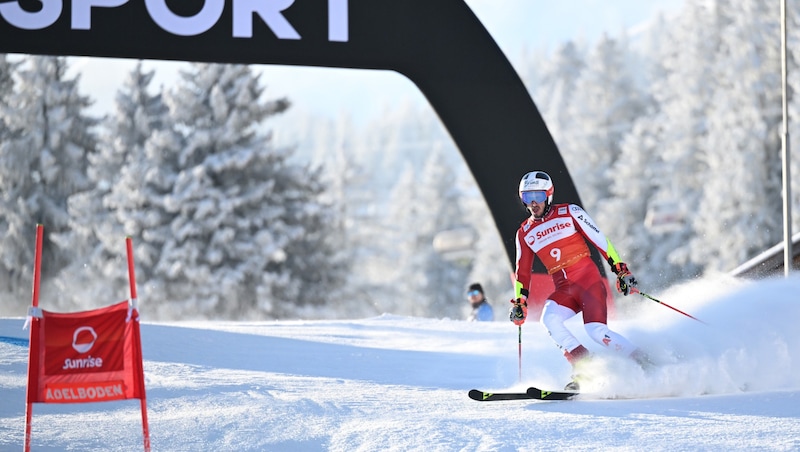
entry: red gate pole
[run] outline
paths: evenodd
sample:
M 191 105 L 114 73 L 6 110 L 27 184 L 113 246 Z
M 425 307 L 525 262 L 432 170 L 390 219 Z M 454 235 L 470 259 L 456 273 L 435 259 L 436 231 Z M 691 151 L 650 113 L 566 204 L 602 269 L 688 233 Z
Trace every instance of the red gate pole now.
M 26 390 L 26 404 L 25 427 L 24 452 L 30 452 L 32 429 L 31 423 L 32 419 L 31 385 L 30 381 L 33 375 L 38 375 L 38 342 L 38 332 L 38 328 L 33 325 L 38 325 L 38 320 L 35 316 L 34 309 L 31 310 L 30 314 L 31 318 L 29 342 L 28 383 Z M 40 281 L 40 275 L 43 235 L 43 224 L 37 224 L 36 229 L 36 239 L 33 275 L 32 300 L 32 307 L 38 309 Z
M 126 237 L 126 242 L 128 269 L 129 276 L 131 304 L 132 308 L 138 310 L 138 301 L 136 288 L 133 251 L 132 241 L 132 237 Z M 150 452 L 151 448 L 147 413 L 146 398 L 142 376 L 141 381 L 141 395 L 140 402 L 142 418 L 142 425 L 144 445 L 145 452 Z M 140 375 L 143 375 L 143 370 L 139 369 Z M 137 338 L 139 345 L 140 343 L 140 338 Z M 142 366 L 141 361 L 137 366 Z

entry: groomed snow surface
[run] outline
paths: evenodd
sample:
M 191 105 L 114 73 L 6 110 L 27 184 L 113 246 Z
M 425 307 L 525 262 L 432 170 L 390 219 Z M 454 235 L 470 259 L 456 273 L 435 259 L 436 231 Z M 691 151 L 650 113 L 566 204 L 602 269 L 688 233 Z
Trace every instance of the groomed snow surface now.
M 565 450 L 800 450 L 800 334 L 800 279 L 793 277 L 750 282 L 721 277 L 699 280 L 652 295 L 709 323 L 705 325 L 639 296 L 620 299 L 618 316 L 609 324 L 648 352 L 659 365 L 647 373 L 628 360 L 616 358 L 585 338 L 579 318 L 569 325 L 596 354 L 592 367 L 595 377 L 579 400 L 560 402 L 524 401 L 474 402 L 467 397 L 468 390 L 515 391 L 533 385 L 557 390 L 569 379 L 570 369 L 539 323 L 530 322 L 522 327 L 522 381 L 519 377 L 518 330 L 511 322 L 471 323 L 460 320 L 399 317 L 389 314 L 361 320 L 316 321 L 141 323 L 151 443 L 153 451 L 492 451 Z M 139 400 L 84 404 L 34 404 L 32 446 L 35 451 L 134 451 L 143 449 Z M 0 318 L 0 451 L 23 450 L 28 331 L 22 331 L 24 318 Z M 506 307 L 495 303 L 500 319 Z M 140 304 L 146 320 L 147 299 Z

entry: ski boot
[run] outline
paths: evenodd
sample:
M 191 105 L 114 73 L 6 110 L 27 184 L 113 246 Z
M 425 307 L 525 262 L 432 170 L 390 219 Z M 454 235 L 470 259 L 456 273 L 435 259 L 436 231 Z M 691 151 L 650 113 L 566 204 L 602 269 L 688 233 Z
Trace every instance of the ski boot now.
M 565 385 L 564 389 L 570 391 L 580 391 L 580 380 L 586 380 L 585 375 L 581 373 L 581 368 L 585 367 L 587 362 L 591 361 L 591 354 L 584 346 L 580 345 L 571 351 L 565 351 L 564 356 L 570 363 L 572 365 L 573 373 L 571 377 L 571 381 Z

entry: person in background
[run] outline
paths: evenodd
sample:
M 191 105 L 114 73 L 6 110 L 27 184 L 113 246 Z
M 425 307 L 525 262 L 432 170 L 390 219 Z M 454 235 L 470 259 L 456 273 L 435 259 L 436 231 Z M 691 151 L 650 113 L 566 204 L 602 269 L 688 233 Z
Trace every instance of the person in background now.
M 565 325 L 565 321 L 582 312 L 585 329 L 589 337 L 602 347 L 631 358 L 644 367 L 649 361 L 644 353 L 627 339 L 607 326 L 607 293 L 599 270 L 591 257 L 587 242 L 596 248 L 617 276 L 617 289 L 625 295 L 638 293 L 637 282 L 610 242 L 581 207 L 574 204 L 553 204 L 554 185 L 549 175 L 541 171 L 533 171 L 524 175 L 519 185 L 519 197 L 531 216 L 520 225 L 515 237 L 516 246 L 515 299 L 511 300 L 510 320 L 517 325 L 525 323 L 532 265 L 535 255 L 540 259 L 552 277 L 555 289 L 545 302 L 541 316 L 541 322 L 573 368 L 573 379 L 564 389 L 579 390 L 578 380 L 587 376 L 581 374 L 580 367 L 589 357 L 590 353 Z
M 481 284 L 477 283 L 474 283 L 469 286 L 467 293 L 467 297 L 472 307 L 472 310 L 468 318 L 469 321 L 494 321 L 494 316 L 493 309 L 486 298 Z

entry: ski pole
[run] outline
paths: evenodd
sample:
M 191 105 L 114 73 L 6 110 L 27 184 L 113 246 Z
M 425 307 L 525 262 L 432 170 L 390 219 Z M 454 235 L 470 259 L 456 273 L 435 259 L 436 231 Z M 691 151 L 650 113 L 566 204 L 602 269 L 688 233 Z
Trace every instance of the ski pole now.
M 518 325 L 518 363 L 519 381 L 522 382 L 522 348 L 521 329 L 521 325 Z
M 701 323 L 708 325 L 707 323 L 691 315 L 676 308 L 657 299 L 653 297 L 646 293 L 642 292 L 637 289 L 634 290 L 641 295 L 646 298 L 656 302 L 677 312 L 695 320 Z

